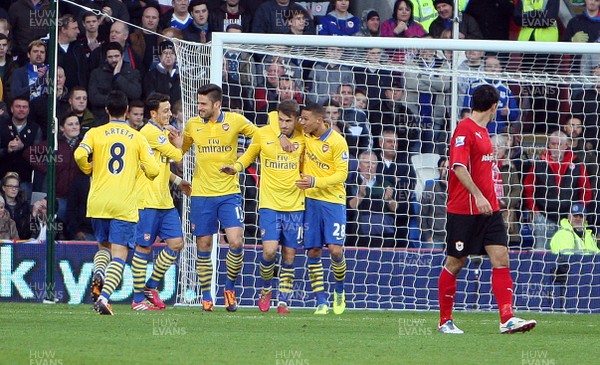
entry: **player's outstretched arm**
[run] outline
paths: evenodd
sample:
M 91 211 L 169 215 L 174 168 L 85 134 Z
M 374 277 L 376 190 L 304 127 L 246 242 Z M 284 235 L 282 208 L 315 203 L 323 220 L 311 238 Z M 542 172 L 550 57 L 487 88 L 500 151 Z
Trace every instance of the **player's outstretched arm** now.
M 481 192 L 472 179 L 472 178 L 466 167 L 459 165 L 455 165 L 453 168 L 456 176 L 464 187 L 474 196 L 476 200 L 476 204 L 478 209 L 481 214 L 488 215 L 492 214 L 492 208 L 490 203 Z

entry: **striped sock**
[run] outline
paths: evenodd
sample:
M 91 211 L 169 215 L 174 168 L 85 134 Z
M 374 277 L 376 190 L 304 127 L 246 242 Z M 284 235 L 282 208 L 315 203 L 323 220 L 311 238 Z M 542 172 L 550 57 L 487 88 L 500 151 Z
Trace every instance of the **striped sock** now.
M 141 302 L 145 299 L 144 292 L 143 292 L 146 279 L 147 264 L 150 259 L 150 255 L 136 250 L 133 255 L 131 269 L 132 269 L 133 283 L 133 301 L 137 303 Z
M 347 266 L 344 258 L 342 255 L 342 259 L 337 260 L 333 258 L 332 259 L 331 263 L 334 275 L 335 281 L 335 292 L 340 293 L 344 292 L 344 283 L 346 275 L 346 270 Z
M 153 271 L 151 276 L 146 283 L 146 287 L 152 289 L 156 289 L 160 281 L 164 276 L 166 272 L 171 266 L 177 258 L 177 252 L 173 251 L 169 247 L 165 247 L 159 254 L 155 262 Z
M 226 256 L 227 276 L 225 286 L 226 290 L 235 290 L 235 282 L 242 269 L 243 263 L 243 249 L 242 248 L 235 250 L 230 248 Z
M 125 261 L 119 258 L 113 258 L 108 267 L 106 271 L 106 276 L 101 296 L 108 300 L 114 291 L 118 286 L 120 284 L 125 263 Z
M 324 272 L 322 262 L 320 258 L 313 258 L 309 257 L 308 259 L 309 277 L 311 284 L 312 289 L 315 294 L 317 298 L 317 305 L 323 304 L 327 304 L 326 296 L 324 290 L 324 278 L 323 280 Z
M 267 261 L 263 258 L 261 256 L 260 263 L 260 273 L 261 277 L 263 280 L 263 287 L 266 289 L 270 290 L 272 286 L 272 279 L 274 275 L 275 261 Z
M 281 268 L 279 275 L 279 301 L 288 304 L 293 290 L 293 285 L 295 270 L 294 266 L 282 263 Z
M 94 274 L 100 272 L 104 276 L 106 269 L 108 265 L 111 260 L 111 253 L 109 249 L 103 248 L 97 251 L 94 257 L 93 261 L 94 267 L 93 265 L 93 270 Z
M 213 267 L 212 266 L 211 256 L 211 252 L 198 252 L 197 255 L 196 266 L 196 270 L 198 277 L 202 294 L 202 300 L 212 300 L 210 289 L 211 289 L 211 283 Z

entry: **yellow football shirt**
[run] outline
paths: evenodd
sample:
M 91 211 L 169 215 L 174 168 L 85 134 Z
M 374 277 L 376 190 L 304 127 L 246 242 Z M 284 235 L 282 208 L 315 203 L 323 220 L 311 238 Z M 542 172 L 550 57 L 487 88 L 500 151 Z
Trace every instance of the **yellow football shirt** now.
M 237 158 L 238 135 L 242 134 L 248 137 L 252 137 L 258 128 L 241 115 L 237 113 L 227 112 L 221 112 L 216 121 L 209 121 L 199 117 L 189 119 L 185 127 L 184 133 L 183 152 L 187 152 L 193 143 L 196 147 L 196 161 L 192 185 L 192 196 L 214 197 L 240 193 L 239 181 L 238 176 L 221 173 L 220 168 L 226 165 L 233 165 Z
M 345 139 L 337 132 L 330 128 L 321 137 L 305 134 L 305 153 L 303 165 L 303 174 L 315 177 L 315 187 L 306 189 L 305 194 L 307 198 L 335 203 L 346 204 L 346 194 L 344 184 L 347 178 L 348 170 L 349 151 Z
M 89 130 L 74 153 L 75 161 L 83 172 L 92 175 L 92 179 L 87 206 L 87 217 L 97 218 L 116 219 L 132 222 L 138 222 L 138 197 L 136 184 L 138 172 L 141 164 L 147 178 L 154 179 L 159 173 L 159 169 L 145 136 L 128 126 L 126 122 L 114 120 L 106 124 Z M 87 161 L 92 154 L 92 162 Z
M 169 132 L 163 129 L 152 121 L 148 121 L 140 131 L 141 134 L 145 136 L 149 144 L 153 151 L 155 159 L 160 169 L 159 175 L 152 181 L 149 180 L 142 176 L 141 199 L 141 208 L 166 209 L 174 208 L 173 199 L 170 192 L 169 181 L 171 173 L 170 168 L 170 160 L 177 162 L 181 160 L 183 155 L 181 150 L 172 145 L 168 138 Z
M 248 149 L 238 160 L 236 167 L 238 171 L 242 170 L 240 164 L 245 169 L 260 155 L 260 175 L 259 208 L 266 208 L 278 211 L 304 211 L 304 192 L 294 184 L 300 177 L 301 158 L 304 151 L 304 136 L 296 131 L 290 141 L 296 149 L 292 152 L 285 152 L 281 147 L 278 136 L 271 126 L 263 126 L 255 133 L 251 144 Z

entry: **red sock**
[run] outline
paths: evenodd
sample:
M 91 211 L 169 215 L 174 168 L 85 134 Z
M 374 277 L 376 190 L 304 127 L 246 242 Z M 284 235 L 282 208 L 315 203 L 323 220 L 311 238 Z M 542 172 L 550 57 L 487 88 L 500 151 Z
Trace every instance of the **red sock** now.
M 456 276 L 451 273 L 444 267 L 441 272 L 438 283 L 438 297 L 440 309 L 440 325 L 442 325 L 447 321 L 452 319 L 452 311 L 454 302 L 454 298 L 456 291 Z
M 492 271 L 492 287 L 495 298 L 498 305 L 501 322 L 503 323 L 513 317 L 512 305 L 513 303 L 513 282 L 511 277 L 509 268 L 494 268 Z

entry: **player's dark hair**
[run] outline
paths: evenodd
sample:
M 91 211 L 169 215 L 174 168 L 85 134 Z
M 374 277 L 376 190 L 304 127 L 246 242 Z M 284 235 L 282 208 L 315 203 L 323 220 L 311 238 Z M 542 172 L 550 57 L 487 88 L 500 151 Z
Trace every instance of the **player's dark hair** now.
M 287 116 L 297 117 L 299 114 L 299 107 L 298 103 L 294 100 L 285 100 L 281 102 L 280 102 L 277 108 L 278 111 L 286 115 Z
M 167 95 L 162 93 L 156 92 L 151 92 L 146 99 L 145 104 L 148 113 L 151 111 L 158 111 L 160 103 L 166 102 L 170 102 L 170 97 Z
M 490 109 L 494 104 L 498 103 L 500 99 L 498 90 L 494 86 L 485 84 L 487 85 L 482 85 L 476 88 L 473 94 L 473 111 L 484 112 Z
M 106 48 L 106 53 L 111 50 L 118 50 L 121 55 L 123 54 L 123 47 L 117 42 L 109 42 Z
M 197 92 L 198 95 L 204 95 L 208 97 L 211 102 L 223 101 L 222 100 L 223 93 L 222 88 L 215 84 L 207 84 L 200 87 Z
M 127 111 L 128 107 L 128 99 L 125 93 L 121 91 L 117 90 L 113 90 L 107 95 L 106 109 L 108 113 L 111 118 L 116 118 L 123 117 Z
M 321 105 L 317 103 L 312 102 L 308 102 L 303 109 L 303 111 L 308 111 L 312 113 L 318 117 L 324 118 L 325 114 L 325 108 Z

